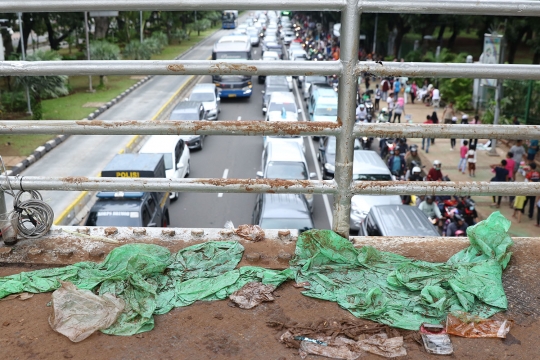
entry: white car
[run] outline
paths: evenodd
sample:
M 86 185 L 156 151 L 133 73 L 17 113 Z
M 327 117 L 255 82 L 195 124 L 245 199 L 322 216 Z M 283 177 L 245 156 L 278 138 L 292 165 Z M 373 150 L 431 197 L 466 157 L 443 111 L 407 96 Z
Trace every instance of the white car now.
M 190 151 L 186 143 L 181 136 L 175 135 L 152 135 L 146 142 L 139 151 L 139 153 L 159 154 L 163 154 L 166 171 L 166 175 L 167 179 L 182 178 L 189 176 L 190 170 Z M 170 199 L 175 200 L 178 198 L 178 193 L 170 193 Z
M 261 60 L 266 61 L 274 61 L 281 60 L 279 55 L 277 52 L 273 51 L 265 51 L 262 56 Z M 266 78 L 266 75 L 259 75 L 258 78 L 258 82 L 259 84 L 263 84 Z
M 203 104 L 206 114 L 207 120 L 217 120 L 220 112 L 220 100 L 219 91 L 215 84 L 205 83 L 199 83 L 194 87 L 190 96 L 187 100 L 192 101 L 200 102 Z
M 289 92 L 272 92 L 268 106 L 265 119 L 267 121 L 298 121 L 298 114 L 302 112 L 297 107 L 293 93 Z M 304 141 L 302 136 L 286 135 L 288 136 L 263 136 L 263 146 L 266 147 L 267 143 L 271 142 L 277 139 L 286 139 L 290 142 L 295 142 L 305 151 Z

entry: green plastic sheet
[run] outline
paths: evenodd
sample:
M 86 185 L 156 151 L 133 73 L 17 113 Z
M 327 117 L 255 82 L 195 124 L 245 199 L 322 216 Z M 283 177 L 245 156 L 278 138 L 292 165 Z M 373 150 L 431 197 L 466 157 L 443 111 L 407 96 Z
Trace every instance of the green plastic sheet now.
M 175 307 L 187 306 L 199 300 L 217 300 L 226 298 L 249 282 L 256 281 L 277 286 L 289 279 L 294 278 L 291 269 L 280 271 L 251 266 L 235 269 L 240 261 L 244 250 L 243 246 L 237 242 L 208 242 L 186 248 L 173 255 L 165 247 L 149 244 L 129 244 L 114 249 L 106 258 L 103 263 L 83 262 L 61 268 L 38 270 L 0 278 L 0 298 L 13 294 L 23 292 L 39 293 L 52 291 L 60 287 L 60 280 L 71 282 L 81 289 L 92 290 L 99 294 L 112 293 L 126 302 L 126 308 L 114 325 L 102 331 L 107 334 L 122 335 L 130 335 L 151 330 L 154 326 L 153 314 L 165 314 Z
M 470 246 L 454 255 L 445 263 L 432 263 L 414 260 L 392 253 L 380 251 L 368 246 L 357 249 L 347 240 L 328 230 L 308 231 L 299 236 L 296 249 L 296 256 L 291 262 L 291 268 L 295 270 L 297 282 L 310 282 L 311 288 L 302 293 L 307 296 L 336 302 L 356 316 L 405 329 L 418 330 L 422 323 L 439 323 L 449 312 L 462 311 L 483 317 L 488 317 L 507 308 L 507 301 L 502 284 L 502 271 L 509 262 L 511 254 L 507 251 L 513 242 L 507 233 L 511 223 L 497 211 L 483 222 L 468 228 L 467 234 L 471 242 Z
M 173 254 L 166 248 L 150 244 L 129 244 L 114 249 L 102 263 L 84 262 L 60 268 L 38 270 L 0 278 L 0 298 L 22 292 L 40 293 L 52 291 L 60 287 L 60 281 L 69 281 L 81 289 L 91 290 L 100 295 L 110 293 L 126 301 L 126 307 L 117 322 L 103 332 L 116 335 L 130 335 L 151 330 L 154 326 L 154 315 L 166 313 L 176 307 L 187 306 L 199 300 L 207 301 L 224 299 L 250 282 L 255 281 L 277 286 L 290 279 L 311 284 L 309 290 L 302 292 L 307 296 L 336 302 L 356 316 L 369 319 L 396 327 L 415 330 L 424 322 L 437 323 L 445 318 L 448 312 L 463 311 L 484 317 L 488 317 L 508 307 L 501 279 L 502 271 L 509 262 L 511 254 L 507 249 L 513 244 L 507 233 L 511 223 L 497 212 L 484 221 L 467 229 L 471 245 L 456 254 L 445 263 L 432 263 L 414 260 L 367 246 L 357 249 L 346 239 L 329 230 L 313 230 L 302 233 L 298 238 L 295 255 L 288 269 L 280 271 L 250 266 L 237 268 L 244 250 L 240 243 L 216 241 L 191 246 Z

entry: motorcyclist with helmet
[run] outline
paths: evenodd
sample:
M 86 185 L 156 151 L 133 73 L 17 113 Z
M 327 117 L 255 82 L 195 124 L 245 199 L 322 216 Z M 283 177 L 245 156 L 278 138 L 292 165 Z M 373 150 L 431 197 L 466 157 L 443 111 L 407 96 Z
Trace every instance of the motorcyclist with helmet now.
M 435 202 L 434 201 L 434 197 L 430 195 L 429 195 L 427 196 L 426 196 L 423 202 L 419 205 L 419 209 L 428 217 L 434 220 L 437 219 L 442 219 L 442 215 L 439 208 Z
M 412 172 L 413 167 L 418 166 L 421 170 L 422 166 L 422 162 L 420 157 L 418 153 L 418 146 L 416 145 L 411 145 L 410 149 L 409 147 L 409 152 L 405 155 L 407 169 Z
M 357 122 L 363 122 L 361 123 L 367 122 L 367 115 L 368 115 L 366 107 L 364 103 L 360 103 L 357 108 L 356 111 L 356 118 Z
M 441 167 L 442 165 L 440 161 L 438 160 L 434 160 L 433 164 L 433 168 L 429 170 L 427 177 L 427 181 L 442 181 L 443 179 L 443 175 L 441 171 Z
M 423 181 L 425 176 L 424 175 L 421 168 L 420 167 L 415 165 L 411 170 L 407 170 L 407 172 L 405 176 L 405 180 L 410 181 Z
M 462 233 L 460 234 L 466 234 L 466 230 L 468 226 L 468 225 L 465 221 L 463 216 L 461 214 L 457 213 L 453 215 L 454 221 L 449 224 L 446 230 L 446 236 L 450 237 L 454 237 L 460 235 L 458 232 L 461 231 Z
M 377 118 L 377 122 L 380 123 L 382 122 L 385 123 L 389 122 L 389 116 L 388 109 L 385 107 L 383 107 L 380 111 L 378 116 Z

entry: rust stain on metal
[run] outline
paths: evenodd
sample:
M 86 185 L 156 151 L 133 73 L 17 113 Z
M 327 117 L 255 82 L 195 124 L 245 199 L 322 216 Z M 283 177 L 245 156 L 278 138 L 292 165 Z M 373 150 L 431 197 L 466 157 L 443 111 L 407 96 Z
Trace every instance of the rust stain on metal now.
M 313 72 L 307 72 L 306 71 L 305 76 L 312 76 L 313 74 Z
M 169 71 L 178 72 L 185 72 L 185 68 L 184 65 L 180 64 L 171 64 L 167 66 L 167 68 Z
M 259 132 L 263 131 L 269 134 L 278 133 L 276 134 L 297 135 L 303 132 L 319 132 L 330 129 L 331 130 L 338 129 L 342 124 L 331 122 L 290 122 L 274 121 L 270 122 L 260 121 L 244 121 L 240 122 L 236 121 L 219 121 L 219 123 L 212 121 L 197 121 L 190 123 L 192 130 L 196 133 L 201 130 L 212 130 L 218 127 L 224 131 L 228 131 L 232 132 L 236 130 L 248 132 Z M 176 126 L 176 133 L 180 134 L 187 124 L 186 122 L 179 122 L 172 124 Z
M 114 235 L 118 233 L 118 229 L 115 227 L 108 227 L 104 229 L 104 234 L 107 236 Z
M 228 63 L 224 62 L 221 62 L 210 66 L 210 73 L 229 74 L 235 72 L 257 72 L 257 67 L 255 66 L 243 64 Z
M 71 183 L 80 184 L 89 180 L 87 177 L 64 177 L 66 178 L 62 178 L 62 181 L 67 183 Z
M 264 186 L 265 185 L 271 188 L 278 188 L 282 187 L 286 189 L 290 187 L 299 186 L 306 188 L 310 186 L 310 180 L 295 180 L 273 179 L 225 179 L 215 178 L 213 179 L 201 179 L 196 181 L 195 183 L 218 186 L 220 187 L 227 186 L 241 186 L 245 187 L 246 191 L 254 191 L 253 186 Z M 266 193 L 275 193 L 275 190 L 267 190 Z

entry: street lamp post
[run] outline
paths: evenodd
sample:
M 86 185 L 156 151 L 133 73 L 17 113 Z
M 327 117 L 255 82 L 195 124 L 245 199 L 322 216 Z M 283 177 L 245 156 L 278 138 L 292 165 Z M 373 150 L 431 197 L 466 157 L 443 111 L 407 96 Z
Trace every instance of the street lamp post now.
M 87 54 L 87 60 L 91 60 L 90 48 L 89 37 L 88 18 L 88 13 L 84 11 L 85 31 L 86 42 Z M 93 76 L 89 75 L 89 92 L 94 92 L 92 85 L 92 77 Z
M 19 31 L 20 35 L 20 42 L 21 46 L 22 60 L 25 61 L 26 59 L 25 48 L 24 39 L 23 28 L 22 17 L 22 13 L 18 12 Z M 27 84 L 26 89 L 26 94 L 27 102 L 28 114 L 32 115 L 31 103 L 29 89 Z

